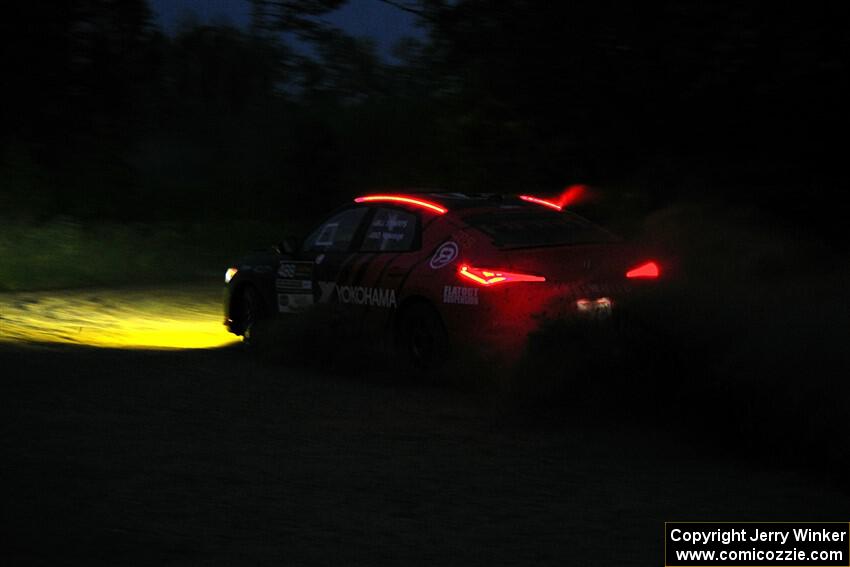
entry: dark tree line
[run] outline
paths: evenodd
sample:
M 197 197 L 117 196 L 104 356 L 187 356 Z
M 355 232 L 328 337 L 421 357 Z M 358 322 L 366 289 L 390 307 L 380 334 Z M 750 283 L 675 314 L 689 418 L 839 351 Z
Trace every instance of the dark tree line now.
M 252 1 L 253 21 L 248 31 L 222 25 L 185 26 L 169 37 L 156 28 L 145 0 L 52 0 L 9 4 L 3 22 L 5 80 L 2 131 L 2 208 L 36 216 L 63 214 L 100 217 L 294 216 L 293 206 L 312 214 L 358 191 L 381 186 L 439 186 L 457 190 L 552 191 L 579 181 L 642 194 L 645 208 L 700 191 L 756 203 L 776 211 L 820 215 L 849 180 L 842 152 L 848 124 L 848 36 L 840 3 L 777 3 L 766 5 L 688 0 L 650 3 L 410 0 L 384 3 L 417 14 L 426 39 L 403 41 L 390 63 L 368 39 L 352 37 L 326 23 L 324 16 L 345 0 Z

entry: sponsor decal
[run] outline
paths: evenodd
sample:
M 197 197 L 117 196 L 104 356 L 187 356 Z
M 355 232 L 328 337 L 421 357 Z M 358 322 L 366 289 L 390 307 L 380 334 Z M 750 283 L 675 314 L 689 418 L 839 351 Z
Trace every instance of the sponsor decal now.
M 277 275 L 282 278 L 293 278 L 295 274 L 295 270 L 296 268 L 295 264 L 289 263 L 281 263 L 277 272 Z
M 375 288 L 359 286 L 337 286 L 337 295 L 341 303 L 351 303 L 357 305 L 368 305 L 382 307 L 396 307 L 396 301 L 395 290 L 384 288 Z
M 300 291 L 303 293 L 312 293 L 312 282 L 309 280 L 296 280 L 278 279 L 276 282 L 276 289 L 279 291 Z
M 479 305 L 478 293 L 479 289 L 474 287 L 454 286 L 444 286 L 443 293 L 443 302 L 447 304 Z
M 373 306 L 378 307 L 391 308 L 397 306 L 396 294 L 394 289 L 359 286 L 339 286 L 332 282 L 319 281 L 318 283 L 320 291 L 319 303 L 324 303 L 328 302 L 335 291 L 339 302 L 348 304 Z
M 292 291 L 311 294 L 312 292 L 312 263 L 308 262 L 280 262 L 277 272 L 276 287 L 277 291 L 282 292 Z
M 370 227 L 370 232 L 366 235 L 366 240 L 377 241 L 369 244 L 370 252 L 376 245 L 380 250 L 393 249 L 402 245 L 402 241 L 409 235 L 408 227 L 409 223 L 408 219 L 396 212 L 390 212 L 387 218 L 382 218 L 376 217 Z
M 313 267 L 313 262 L 280 262 L 277 272 L 278 277 L 286 279 L 311 279 Z
M 301 293 L 295 294 L 292 293 L 288 294 L 278 294 L 278 308 L 280 313 L 299 313 L 308 310 L 313 304 L 313 296 L 310 294 L 305 294 Z
M 438 269 L 447 265 L 456 259 L 459 253 L 458 244 L 452 241 L 448 241 L 443 244 L 436 250 L 431 259 L 429 264 L 432 269 Z
M 367 237 L 367 239 L 375 240 L 390 241 L 400 241 L 406 236 L 402 233 L 394 233 L 390 232 L 372 231 Z

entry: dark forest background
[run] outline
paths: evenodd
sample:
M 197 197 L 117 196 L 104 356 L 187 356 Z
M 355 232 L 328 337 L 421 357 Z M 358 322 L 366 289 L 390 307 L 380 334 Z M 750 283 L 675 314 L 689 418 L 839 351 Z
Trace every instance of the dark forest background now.
M 846 162 L 849 33 L 841 3 L 724 3 L 683 0 L 649 3 L 426 0 L 387 3 L 418 14 L 425 40 L 404 40 L 391 58 L 381 56 L 368 39 L 352 37 L 324 23 L 322 16 L 345 0 L 253 1 L 253 24 L 246 31 L 223 25 L 184 25 L 171 37 L 157 28 L 145 0 L 54 0 L 9 3 L 3 11 L 3 90 L 0 177 L 2 211 L 37 220 L 60 215 L 81 219 L 136 220 L 241 218 L 284 219 L 315 215 L 358 193 L 375 187 L 439 187 L 458 191 L 555 192 L 576 181 L 594 186 L 639 216 L 683 199 L 698 198 L 755 208 L 810 230 L 835 236 L 848 208 L 840 203 L 849 178 Z

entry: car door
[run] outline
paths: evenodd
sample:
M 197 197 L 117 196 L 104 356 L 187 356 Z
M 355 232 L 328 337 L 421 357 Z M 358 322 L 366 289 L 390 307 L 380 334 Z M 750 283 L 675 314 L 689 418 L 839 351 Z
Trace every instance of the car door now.
M 340 286 L 346 283 L 350 278 L 349 274 L 356 255 L 355 250 L 362 236 L 364 222 L 369 212 L 368 207 L 356 206 L 347 208 L 332 215 L 317 227 L 305 240 L 299 252 L 299 258 L 311 264 L 311 288 L 316 318 L 330 318 L 329 324 L 339 325 L 341 318 L 345 316 L 343 308 L 351 293 L 340 294 Z
M 356 292 L 364 298 L 354 305 L 359 333 L 374 340 L 384 337 L 398 304 L 401 289 L 421 247 L 421 219 L 419 214 L 405 209 L 390 207 L 376 207 L 373 214 L 367 219 L 367 224 L 359 249 L 358 264 L 354 281 Z

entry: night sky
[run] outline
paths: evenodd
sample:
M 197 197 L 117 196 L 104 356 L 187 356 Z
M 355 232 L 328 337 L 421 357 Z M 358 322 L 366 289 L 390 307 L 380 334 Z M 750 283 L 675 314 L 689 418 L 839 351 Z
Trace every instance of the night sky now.
M 380 53 L 387 55 L 398 40 L 407 36 L 421 36 L 422 31 L 415 26 L 415 16 L 376 0 L 351 0 L 340 9 L 326 16 L 328 21 L 355 36 L 368 36 L 374 39 Z M 246 27 L 250 20 L 250 3 L 246 0 L 149 0 L 150 7 L 156 15 L 157 22 L 161 28 L 167 32 L 173 32 L 185 18 L 194 17 L 202 23 L 229 23 L 238 27 Z

